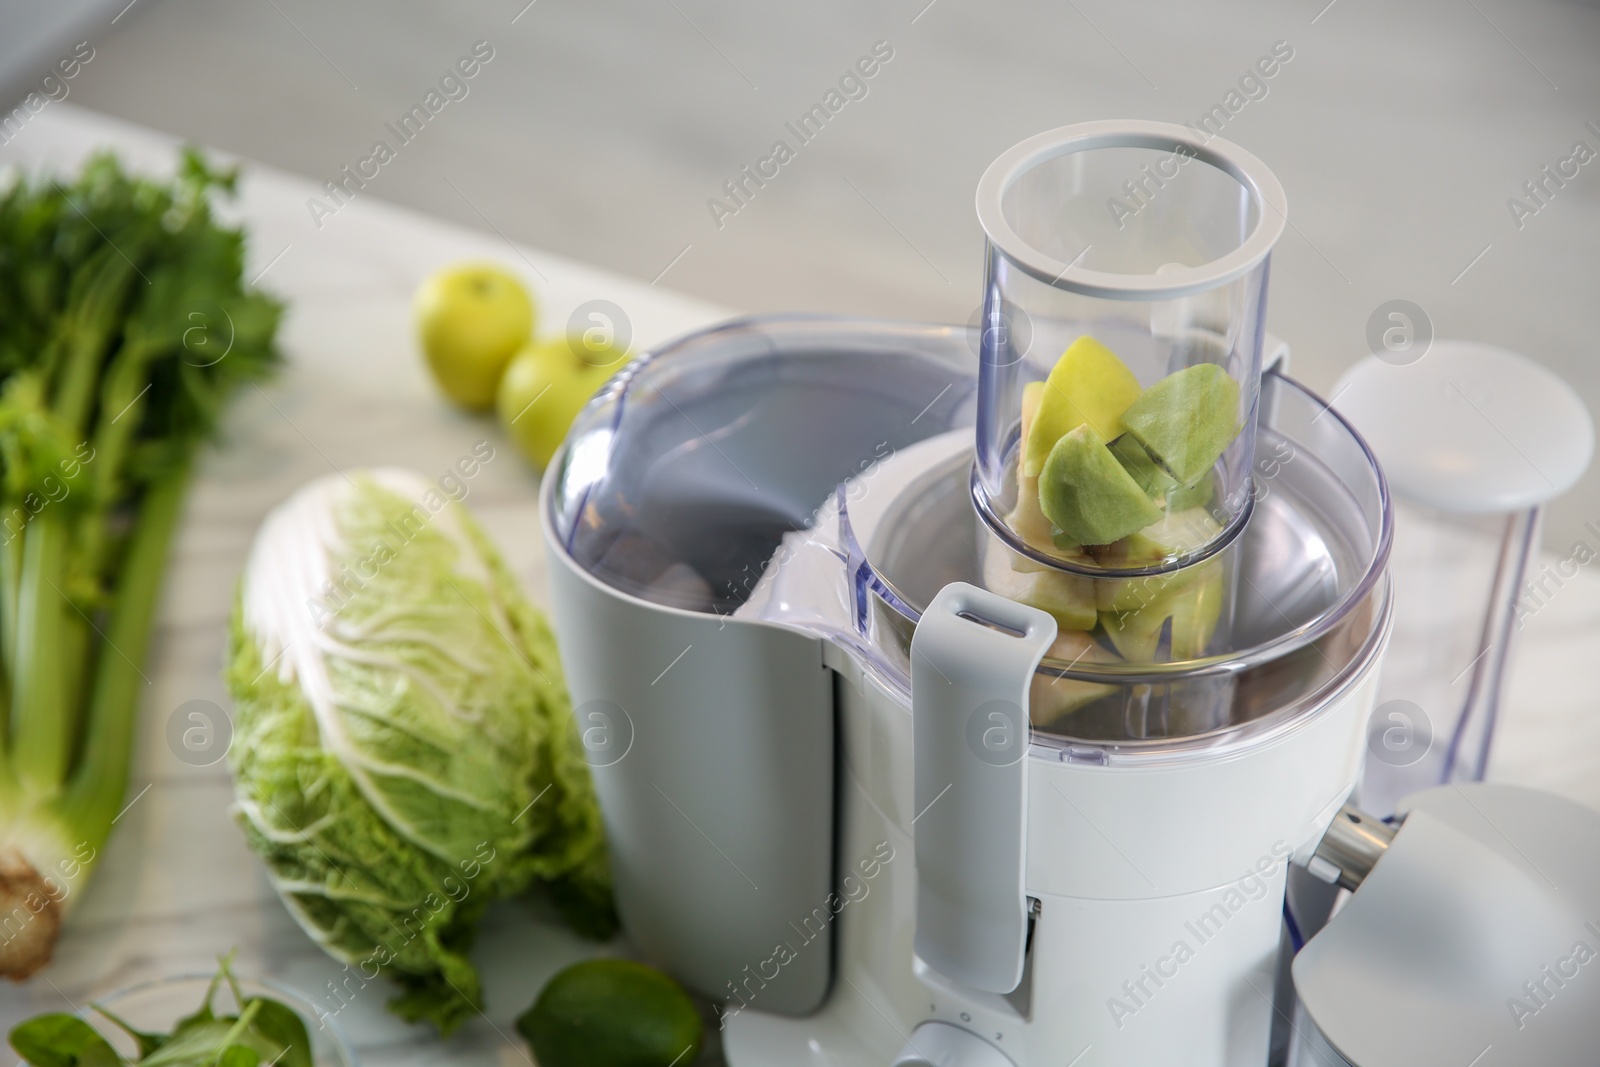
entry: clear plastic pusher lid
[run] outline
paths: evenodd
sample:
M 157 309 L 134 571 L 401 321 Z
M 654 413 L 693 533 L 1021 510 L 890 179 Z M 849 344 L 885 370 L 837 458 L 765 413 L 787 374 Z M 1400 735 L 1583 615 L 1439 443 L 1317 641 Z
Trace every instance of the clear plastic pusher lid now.
M 1236 146 L 1186 127 L 1154 122 L 1114 121 L 1064 127 L 1022 142 L 996 160 L 978 186 L 977 209 L 988 239 L 973 502 L 994 534 L 995 549 L 1023 572 L 1043 566 L 1096 581 L 1206 567 L 1209 623 L 1198 647 L 1158 651 L 1135 641 L 1134 658 L 1190 658 L 1227 643 L 1236 568 L 1220 557 L 1251 515 L 1268 257 L 1285 221 L 1283 190 L 1261 162 Z

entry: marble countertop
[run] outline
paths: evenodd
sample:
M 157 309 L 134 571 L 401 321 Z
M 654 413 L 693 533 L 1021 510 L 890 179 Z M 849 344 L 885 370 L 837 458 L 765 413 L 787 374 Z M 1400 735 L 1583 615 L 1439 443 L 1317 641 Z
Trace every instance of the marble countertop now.
M 269 509 L 304 482 L 332 471 L 390 464 L 437 476 L 487 438 L 496 454 L 472 481 L 467 501 L 538 603 L 547 600 L 535 505 L 537 480 L 493 421 L 457 413 L 439 400 L 414 346 L 409 310 L 412 292 L 441 263 L 473 258 L 499 261 L 523 276 L 537 296 L 544 329 L 558 333 L 573 309 L 590 299 L 610 300 L 630 318 L 635 344 L 647 346 L 731 315 L 731 311 L 535 250 L 511 246 L 488 225 L 478 233 L 368 199 L 357 200 L 316 228 L 304 203 L 315 190 L 307 181 L 249 164 L 236 210 L 248 220 L 251 242 L 247 275 L 289 302 L 281 340 L 289 362 L 272 382 L 236 398 L 220 441 L 204 457 L 174 552 L 150 664 L 127 807 L 89 886 L 71 914 L 51 965 L 23 986 L 0 990 L 0 1031 L 36 1011 L 57 1011 L 148 978 L 213 969 L 217 956 L 236 946 L 239 973 L 270 976 L 313 997 L 342 972 L 292 921 L 228 814 L 233 789 L 225 760 L 208 767 L 188 767 L 168 749 L 164 732 L 169 717 L 188 700 L 229 704 L 221 673 L 235 583 L 257 527 Z M 506 902 L 491 912 L 476 955 L 490 999 L 488 1013 L 444 1043 L 386 1013 L 383 982 L 360 990 L 337 1017 L 363 1063 L 528 1064 L 526 1048 L 511 1026 L 552 972 L 595 951 L 593 944 L 534 921 L 523 906 Z M 0 157 L 0 163 L 73 170 L 95 148 L 113 147 L 136 169 L 171 171 L 176 141 L 69 105 L 53 104 Z
M 493 441 L 497 454 L 473 483 L 468 501 L 538 602 L 545 601 L 546 581 L 535 517 L 536 480 L 490 420 L 460 415 L 437 400 L 414 349 L 408 312 L 411 294 L 424 275 L 445 261 L 492 258 L 523 274 L 538 296 L 546 329 L 554 333 L 580 303 L 602 298 L 622 307 L 631 321 L 636 349 L 728 316 L 726 309 L 508 242 L 486 218 L 482 230 L 467 230 L 361 196 L 317 227 L 305 203 L 316 190 L 308 181 L 253 164 L 246 169 L 237 210 L 250 223 L 250 275 L 290 301 L 283 337 L 289 364 L 272 384 L 246 390 L 229 414 L 223 442 L 206 454 L 172 563 L 151 662 L 128 805 L 92 882 L 71 914 L 53 963 L 30 982 L 0 993 L 0 1028 L 36 1011 L 61 1010 L 146 978 L 208 970 L 218 955 L 237 947 L 241 973 L 268 975 L 313 996 L 341 971 L 292 922 L 227 814 L 232 792 L 225 762 L 197 769 L 180 762 L 166 746 L 165 724 L 181 704 L 196 699 L 228 704 L 220 675 L 233 588 L 256 527 L 269 509 L 301 483 L 331 471 L 385 463 L 440 473 L 482 439 Z M 1600 578 L 1579 567 L 1522 630 L 1493 776 L 1542 786 L 1600 807 L 1600 720 L 1580 666 L 1600 652 Z M 366 986 L 338 1016 L 360 1058 L 368 1063 L 526 1064 L 528 1055 L 510 1025 L 551 973 L 594 948 L 537 920 L 521 904 L 505 903 L 491 911 L 475 958 L 484 976 L 489 1010 L 446 1044 L 386 1013 L 382 984 Z M 53 104 L 0 155 L 0 164 L 72 169 L 96 147 L 112 147 L 140 169 L 169 170 L 175 141 L 66 104 Z

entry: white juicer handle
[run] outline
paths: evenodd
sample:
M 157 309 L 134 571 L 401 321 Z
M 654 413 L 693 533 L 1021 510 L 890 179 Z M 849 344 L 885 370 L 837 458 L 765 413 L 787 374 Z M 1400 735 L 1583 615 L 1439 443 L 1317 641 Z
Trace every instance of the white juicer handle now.
M 915 951 L 930 967 L 974 989 L 1005 995 L 1017 988 L 1023 976 L 1029 907 L 1024 885 L 1029 688 L 1036 668 L 1057 635 L 1057 623 L 1051 615 L 962 582 L 943 587 L 918 623 L 911 647 L 917 900 Z

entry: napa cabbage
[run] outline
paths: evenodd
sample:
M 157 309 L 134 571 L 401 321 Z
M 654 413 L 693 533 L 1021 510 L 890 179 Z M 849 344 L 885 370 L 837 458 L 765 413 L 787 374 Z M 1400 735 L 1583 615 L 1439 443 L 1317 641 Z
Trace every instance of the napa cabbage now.
M 541 886 L 572 925 L 593 936 L 607 935 L 615 924 L 599 813 L 574 727 L 552 633 L 467 510 L 418 474 L 376 470 L 313 481 L 271 514 L 257 536 L 238 594 L 227 677 L 235 705 L 231 761 L 236 781 L 236 818 L 282 899 L 307 933 L 355 973 L 329 1011 L 381 972 L 402 987 L 390 1007 L 409 1020 L 429 1020 L 446 1034 L 482 1008 L 482 991 L 468 954 L 476 925 L 490 901 Z

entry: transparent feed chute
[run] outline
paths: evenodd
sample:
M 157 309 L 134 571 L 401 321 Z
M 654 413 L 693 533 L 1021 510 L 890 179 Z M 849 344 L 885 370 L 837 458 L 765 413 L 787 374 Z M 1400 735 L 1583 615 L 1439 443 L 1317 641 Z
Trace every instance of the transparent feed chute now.
M 980 181 L 976 208 L 988 238 L 973 500 L 989 531 L 981 547 L 993 585 L 1034 590 L 1021 597 L 1050 612 L 1064 631 L 1095 631 L 1127 661 L 1184 661 L 1229 648 L 1241 567 L 1234 546 L 1256 503 L 1264 308 L 1270 251 L 1284 224 L 1284 195 L 1269 171 L 1244 150 L 1180 126 L 1149 122 L 1104 122 L 1065 127 L 1022 142 L 998 158 Z
M 1238 576 L 1229 648 L 1181 661 L 1147 662 L 1122 656 L 1103 630 L 1058 629 L 1057 639 L 1034 675 L 1028 709 L 1035 739 L 1089 759 L 1144 758 L 1260 741 L 1260 734 L 1287 726 L 1343 688 L 1371 659 L 1387 634 L 1388 584 L 1384 579 L 1392 522 L 1387 490 L 1369 451 L 1359 437 L 1313 393 L 1275 372 L 1262 378 L 1263 416 L 1256 441 L 1260 455 L 1277 457 L 1271 478 L 1261 478 L 1251 520 L 1229 548 Z M 1035 604 L 1048 602 L 1030 580 L 1046 571 L 1023 571 L 1020 579 L 996 576 L 989 525 L 973 515 L 968 488 L 970 453 L 951 448 L 948 458 L 929 467 L 881 516 L 860 514 L 872 501 L 840 500 L 850 555 L 865 563 L 852 571 L 868 609 L 862 628 L 891 662 L 909 663 L 910 638 L 924 609 L 947 583 L 966 580 Z

